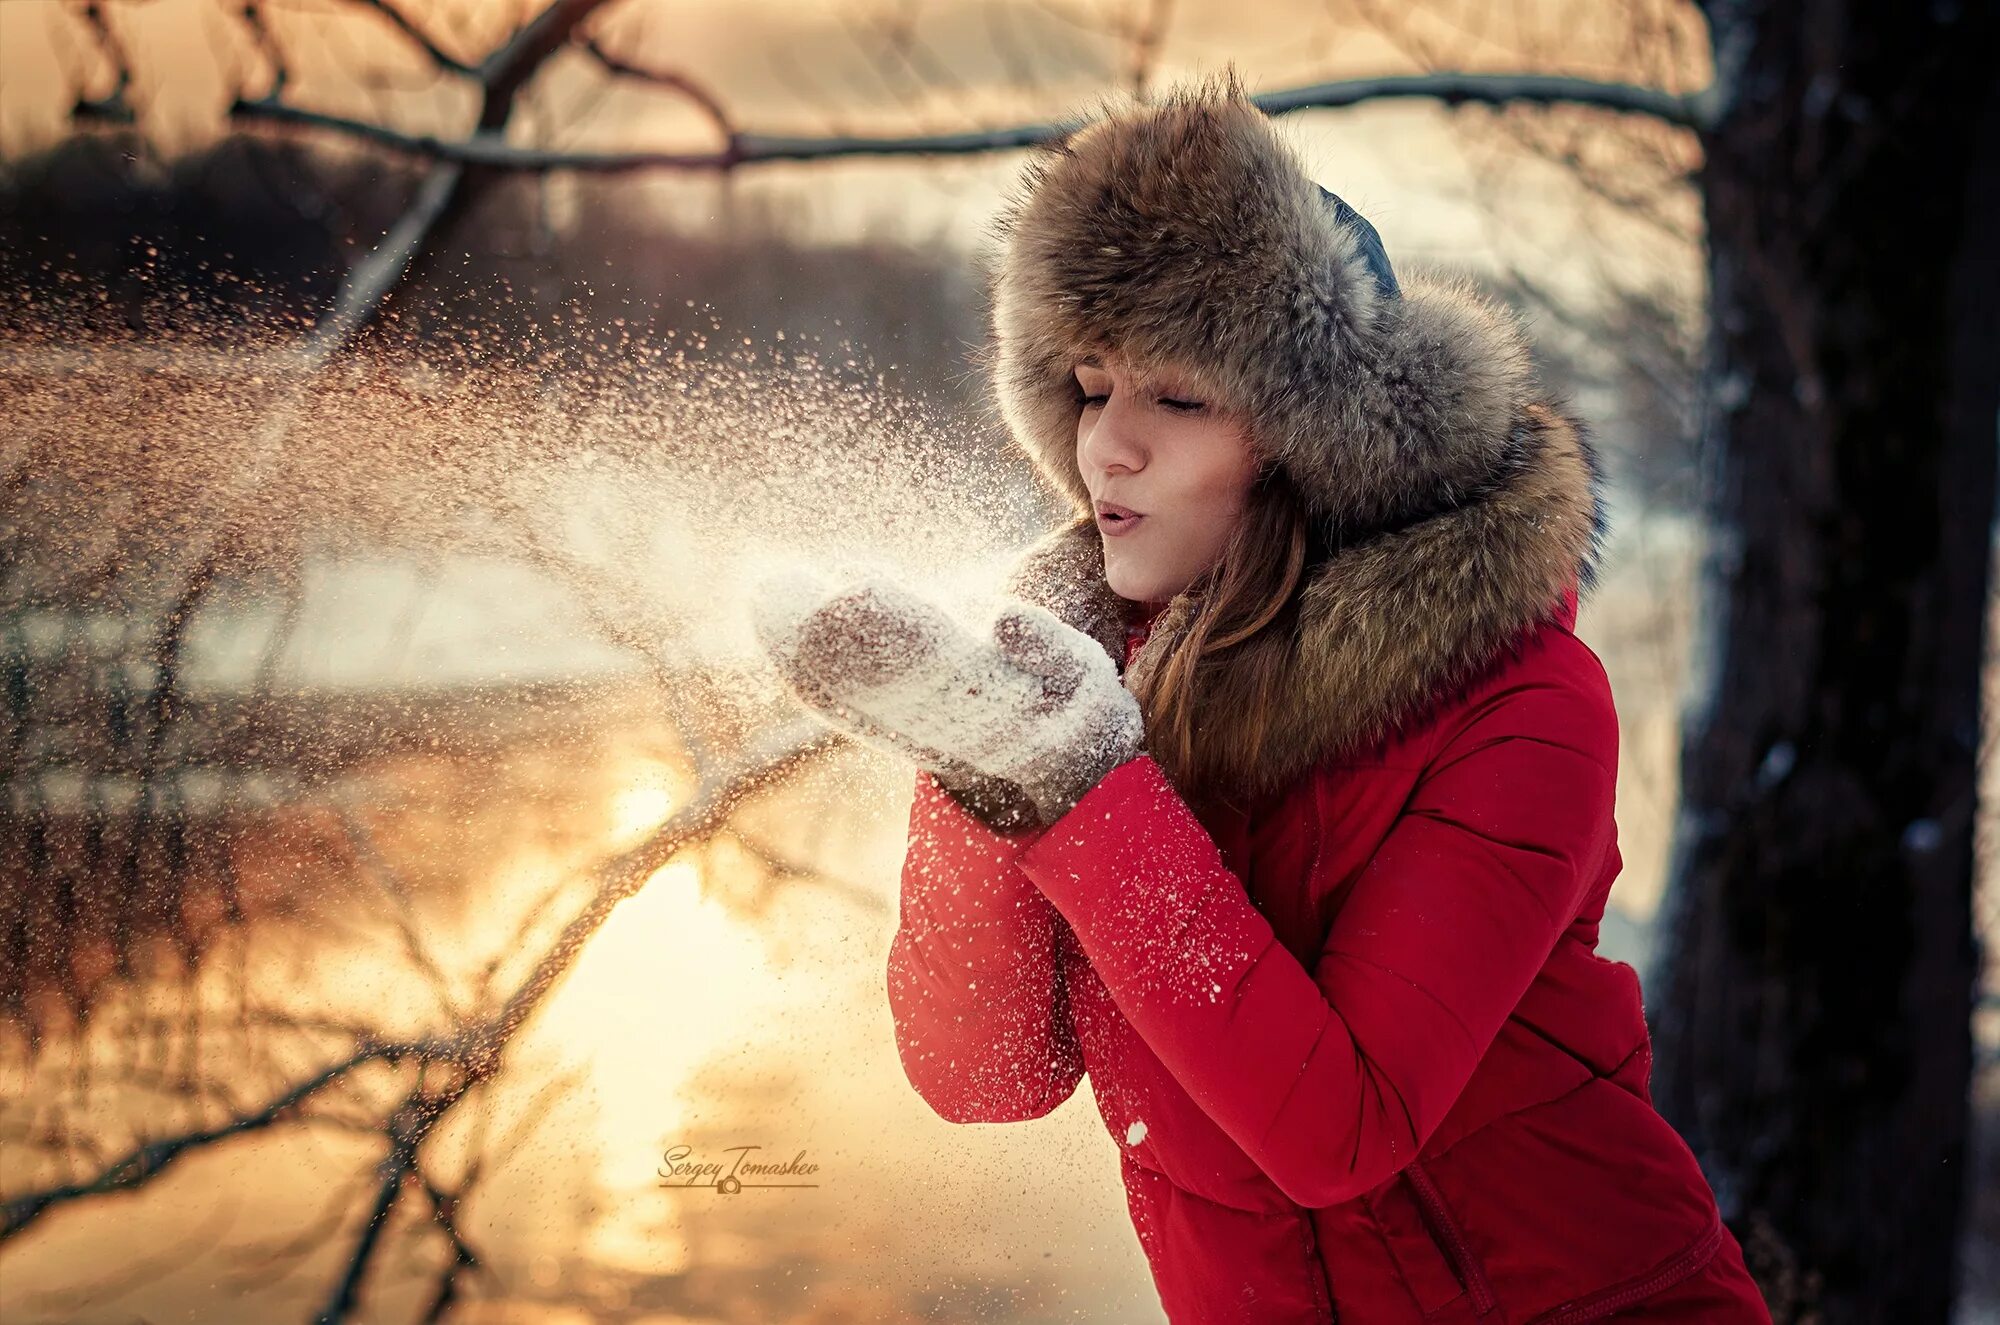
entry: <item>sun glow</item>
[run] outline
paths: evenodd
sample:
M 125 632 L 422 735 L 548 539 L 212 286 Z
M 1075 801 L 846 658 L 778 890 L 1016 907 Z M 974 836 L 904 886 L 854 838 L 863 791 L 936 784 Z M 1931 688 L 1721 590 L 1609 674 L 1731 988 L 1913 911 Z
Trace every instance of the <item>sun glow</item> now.
M 624 850 L 642 841 L 660 826 L 691 791 L 691 780 L 679 769 L 667 764 L 648 760 L 637 764 L 609 799 L 608 844 L 615 850 Z

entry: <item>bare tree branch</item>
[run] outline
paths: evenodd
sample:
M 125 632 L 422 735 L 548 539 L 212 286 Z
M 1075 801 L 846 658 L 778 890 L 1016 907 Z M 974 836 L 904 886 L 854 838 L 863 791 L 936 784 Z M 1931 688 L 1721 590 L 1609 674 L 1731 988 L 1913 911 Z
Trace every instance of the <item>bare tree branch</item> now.
M 224 1124 L 142 1144 L 92 1177 L 10 1199 L 0 1206 L 0 1244 L 12 1239 L 57 1206 L 85 1197 L 135 1190 L 144 1186 L 190 1153 L 223 1140 L 260 1131 L 285 1120 L 304 1102 L 361 1066 L 374 1061 L 397 1061 L 408 1056 L 435 1053 L 438 1047 L 427 1041 L 369 1043 L 349 1056 L 293 1084 L 261 1108 L 239 1116 Z
M 1272 115 L 1306 108 L 1340 108 L 1383 99 L 1434 99 L 1453 106 L 1469 103 L 1500 105 L 1513 103 L 1578 105 L 1649 116 L 1684 128 L 1702 128 L 1714 111 L 1708 91 L 1686 96 L 1652 88 L 1557 75 L 1472 73 L 1440 71 L 1426 74 L 1351 79 L 1309 85 L 1287 91 L 1253 95 L 1252 99 Z
M 270 72 L 270 81 L 263 98 L 274 101 L 281 97 L 290 77 L 289 61 L 275 34 L 265 21 L 261 6 L 254 0 L 249 0 L 240 9 L 240 16 L 249 31 L 254 48 L 264 57 Z
M 416 1174 L 429 1202 L 435 1222 L 446 1238 L 453 1255 L 440 1270 L 437 1285 L 421 1319 L 427 1322 L 442 1321 L 458 1296 L 458 1284 L 465 1275 L 485 1270 L 485 1262 L 464 1237 L 457 1220 L 458 1204 L 470 1181 L 448 1191 L 441 1188 L 419 1169 Z
M 674 71 L 645 67 L 607 50 L 596 37 L 585 37 L 580 46 L 610 74 L 677 92 L 693 103 L 715 125 L 725 141 L 733 138 L 736 132 L 731 117 L 716 95 L 687 75 Z
M 441 69 L 463 76 L 478 76 L 479 70 L 477 66 L 462 61 L 445 50 L 389 0 L 354 0 L 359 4 L 381 15 L 403 35 L 416 45 Z
M 416 1170 L 417 1152 L 430 1133 L 469 1084 L 463 1080 L 436 1094 L 420 1085 L 409 1092 L 393 1112 L 384 1129 L 389 1139 L 389 1150 L 377 1168 L 378 1181 L 375 1200 L 347 1263 L 317 1321 L 334 1323 L 345 1319 L 357 1304 L 363 1282 L 388 1219 L 403 1192 L 406 1179 Z
M 602 925 L 618 902 L 633 894 L 677 853 L 720 830 L 739 801 L 846 742 L 837 732 L 804 717 L 773 730 L 727 769 L 705 769 L 693 797 L 644 842 L 598 868 L 594 895 L 548 946 L 532 969 L 494 1015 L 453 1035 L 402 1040 L 363 1039 L 347 1056 L 285 1088 L 265 1104 L 218 1125 L 143 1144 L 93 1176 L 11 1199 L 0 1205 L 0 1244 L 12 1239 L 57 1207 L 86 1197 L 139 1189 L 194 1151 L 286 1121 L 321 1092 L 372 1062 L 452 1065 L 459 1073 L 458 1090 L 438 1112 L 441 1117 L 471 1085 L 496 1073 L 512 1038 L 578 958 L 588 938 Z M 440 1103 L 405 1100 L 399 1124 L 426 1135 L 435 1122 L 410 1114 Z
M 122 40 L 111 26 L 102 4 L 92 0 L 81 11 L 80 18 L 90 32 L 103 58 L 115 74 L 115 82 L 110 92 L 98 97 L 78 96 L 71 113 L 75 118 L 125 124 L 136 121 L 136 113 L 127 96 L 133 79 L 130 55 Z
M 460 138 L 408 132 L 382 124 L 301 108 L 268 98 L 236 101 L 229 112 L 238 119 L 274 121 L 330 130 L 400 152 L 445 163 L 527 173 L 563 170 L 608 174 L 642 170 L 725 171 L 746 165 L 862 156 L 963 155 L 1027 148 L 1059 137 L 1076 127 L 1067 123 L 1024 124 L 1005 128 L 912 136 L 788 136 L 730 132 L 722 150 L 705 152 L 643 150 L 577 152 L 524 147 L 507 143 L 502 133 L 488 130 Z M 1554 75 L 1442 73 L 1345 80 L 1256 95 L 1251 98 L 1270 114 L 1345 107 L 1392 98 L 1432 99 L 1450 104 L 1572 104 L 1650 116 L 1681 127 L 1698 128 L 1708 111 L 1707 95 L 1684 96 L 1655 89 Z

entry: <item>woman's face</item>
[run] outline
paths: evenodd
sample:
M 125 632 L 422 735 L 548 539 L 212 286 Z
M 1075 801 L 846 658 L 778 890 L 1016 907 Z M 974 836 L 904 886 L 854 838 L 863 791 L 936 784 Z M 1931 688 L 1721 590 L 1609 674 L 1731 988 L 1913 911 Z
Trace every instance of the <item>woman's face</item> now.
M 1158 606 L 1185 588 L 1217 559 L 1241 515 L 1258 465 L 1246 420 L 1195 389 L 1191 376 L 1168 365 L 1135 363 L 1103 353 L 1080 360 L 1073 371 L 1085 397 L 1077 426 L 1077 462 L 1097 512 L 1108 585 L 1121 597 Z M 1107 502 L 1138 512 L 1137 518 L 1114 519 L 1105 512 Z

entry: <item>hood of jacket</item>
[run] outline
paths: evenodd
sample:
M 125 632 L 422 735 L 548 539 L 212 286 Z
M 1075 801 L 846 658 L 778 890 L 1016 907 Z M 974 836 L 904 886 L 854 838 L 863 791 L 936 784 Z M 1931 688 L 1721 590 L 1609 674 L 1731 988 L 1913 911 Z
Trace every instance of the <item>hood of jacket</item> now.
M 1257 447 L 1286 471 L 1324 527 L 1330 551 L 1302 585 L 1279 721 L 1253 759 L 1246 724 L 1226 709 L 1202 714 L 1201 733 L 1242 790 L 1260 794 L 1383 737 L 1450 688 L 1463 686 L 1532 627 L 1560 619 L 1594 586 L 1606 526 L 1601 465 L 1584 423 L 1536 378 L 1525 335 L 1511 313 L 1463 279 L 1417 270 L 1390 277 L 1373 228 L 1307 175 L 1290 146 L 1230 75 L 1172 88 L 1154 103 L 1125 103 L 1037 148 L 995 222 L 987 264 L 988 336 L 981 354 L 1010 435 L 1075 516 L 1028 547 L 1008 577 L 1007 591 L 1046 607 L 1099 642 L 1123 668 L 1127 633 L 1145 610 L 1109 589 L 1089 490 L 1075 458 L 1082 393 L 1072 373 L 1077 357 L 1106 349 L 1179 363 L 1203 390 L 1244 410 Z M 1189 590 L 1159 610 L 1127 670 L 1129 681 L 1158 664 L 1191 624 L 1198 604 Z

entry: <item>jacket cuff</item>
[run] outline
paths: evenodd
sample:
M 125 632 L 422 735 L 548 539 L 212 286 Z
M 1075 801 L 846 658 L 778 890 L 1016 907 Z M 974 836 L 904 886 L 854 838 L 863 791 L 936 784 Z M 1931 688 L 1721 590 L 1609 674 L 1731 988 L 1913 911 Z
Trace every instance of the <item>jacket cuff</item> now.
M 946 825 L 964 834 L 965 843 L 1011 859 L 1040 836 L 1043 828 L 1033 815 L 1032 802 L 1022 799 L 1028 813 L 1023 818 L 1006 811 L 988 816 L 981 811 L 999 807 L 998 779 L 967 785 L 955 784 L 931 770 L 919 767 L 919 800 Z

